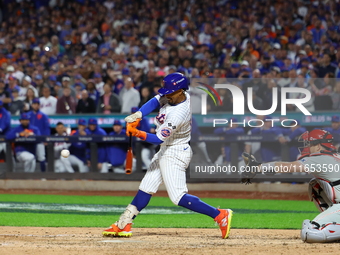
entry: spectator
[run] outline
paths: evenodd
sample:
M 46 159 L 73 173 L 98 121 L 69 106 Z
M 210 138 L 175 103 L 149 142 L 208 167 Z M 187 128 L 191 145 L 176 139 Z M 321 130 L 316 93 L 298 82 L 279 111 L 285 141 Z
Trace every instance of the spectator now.
M 96 111 L 96 107 L 95 103 L 93 99 L 89 97 L 87 90 L 83 89 L 81 93 L 82 97 L 78 102 L 76 110 L 76 113 L 80 113 L 84 114 L 91 113 L 95 113 Z
M 17 64 L 13 64 L 13 66 L 7 66 L 6 70 L 9 74 L 10 75 L 14 76 L 17 80 L 18 78 L 19 83 L 21 83 L 23 78 L 25 75 L 22 71 L 17 68 L 18 67 Z
M 320 26 L 322 26 L 321 21 L 320 19 L 317 19 L 314 25 L 314 28 L 312 29 L 311 30 L 313 37 L 313 41 L 316 43 L 320 43 L 322 37 L 325 33 L 326 31 L 325 29 Z
M 97 155 L 98 162 L 97 169 L 102 173 L 107 173 L 108 171 L 107 158 L 107 149 L 106 144 L 98 144 Z M 107 134 L 103 129 L 98 126 L 98 123 L 96 119 L 92 118 L 90 118 L 88 122 L 88 127 L 86 130 L 86 134 L 89 135 L 107 135 Z M 90 154 L 88 150 L 87 155 L 87 161 L 88 167 L 91 167 Z
M 325 53 L 322 58 L 322 62 L 319 68 L 319 75 L 321 78 L 325 77 L 327 73 L 331 73 L 335 74 L 336 66 L 334 66 L 331 62 L 331 55 L 329 53 Z
M 303 75 L 298 75 L 297 82 L 297 87 L 298 87 L 306 89 L 311 90 L 304 78 Z M 312 97 L 308 102 L 303 104 L 303 105 L 309 112 L 313 112 L 315 111 L 314 102 L 314 98 Z M 292 98 L 297 99 L 306 97 L 307 96 L 303 93 L 290 93 L 289 97 Z M 297 108 L 294 110 L 299 111 L 301 111 Z
M 39 97 L 43 96 L 42 95 L 42 89 L 44 85 L 44 81 L 42 75 L 38 74 L 34 77 L 35 88 L 37 89 L 37 90 L 39 94 Z
M 47 85 L 51 88 L 54 88 L 55 84 L 56 86 L 57 79 L 56 75 L 50 75 L 48 79 Z
M 295 0 L 279 6 L 270 1 L 266 1 L 260 6 L 251 1 L 252 13 L 246 17 L 246 6 L 236 1 L 227 4 L 227 11 L 223 11 L 222 1 L 214 3 L 214 9 L 206 8 L 204 1 L 190 1 L 184 9 L 193 11 L 198 5 L 203 10 L 197 15 L 189 15 L 186 21 L 182 21 L 183 15 L 178 14 L 183 6 L 176 4 L 170 12 L 161 13 L 162 18 L 154 14 L 146 23 L 143 14 L 148 12 L 148 5 L 143 2 L 136 8 L 129 10 L 129 15 L 124 17 L 116 6 L 110 10 L 106 8 L 108 0 L 103 4 L 98 3 L 93 7 L 93 1 L 63 1 L 58 5 L 59 11 L 52 8 L 46 8 L 42 11 L 34 6 L 32 1 L 5 1 L 3 8 L 9 11 L 4 17 L 0 41 L 3 46 L 0 55 L 0 60 L 5 70 L 5 82 L 10 75 L 15 77 L 22 83 L 25 75 L 31 76 L 36 84 L 40 94 L 44 83 L 44 78 L 55 77 L 48 81 L 54 95 L 60 98 L 64 93 L 55 85 L 56 77 L 80 74 L 86 79 L 98 75 L 108 75 L 103 80 L 108 83 L 107 77 L 113 81 L 114 91 L 117 95 L 124 86 L 124 73 L 129 70 L 129 77 L 133 78 L 136 89 L 147 85 L 150 89 L 154 88 L 156 75 L 160 76 L 182 68 L 186 74 L 195 69 L 194 76 L 210 73 L 217 67 L 227 71 L 226 78 L 238 78 L 241 67 L 239 63 L 248 63 L 247 68 L 259 68 L 262 75 L 266 72 L 271 72 L 273 67 L 292 69 L 299 68 L 308 80 L 308 71 L 311 67 L 319 69 L 319 76 L 323 78 L 328 73 L 333 73 L 340 60 L 338 45 L 339 7 L 331 1 L 318 1 L 318 8 L 313 2 Z M 294 87 L 294 83 L 287 84 L 287 77 L 278 83 L 279 87 L 284 86 Z M 20 24 L 25 24 L 26 19 L 30 21 L 31 30 L 22 29 Z M 75 10 L 72 21 L 68 18 L 70 9 Z M 94 15 L 91 11 L 94 7 L 101 15 Z M 28 12 L 15 13 L 20 9 L 31 10 Z M 285 17 L 288 9 L 291 13 L 291 18 Z M 128 19 L 138 20 L 138 26 Z M 263 9 L 270 10 L 263 17 Z M 15 15 L 17 23 L 11 20 Z M 92 90 L 87 89 L 91 98 Z M 103 96 L 103 91 L 99 88 L 99 93 Z M 25 92 L 19 92 L 21 98 Z M 93 99 L 98 102 L 99 96 Z M 17 29 L 21 35 L 16 34 Z M 146 74 L 147 78 L 140 76 Z
M 8 110 L 9 109 L 9 105 L 12 101 L 11 97 L 10 92 L 9 93 L 6 89 L 5 91 L 5 83 L 3 79 L 0 79 L 0 100 L 2 101 L 3 105 L 4 108 Z
M 64 149 L 68 149 L 71 145 L 71 144 L 64 142 L 56 142 L 54 145 L 54 156 L 56 160 L 55 161 L 55 172 L 57 173 L 61 173 L 66 172 L 73 173 L 75 172 L 72 166 L 74 165 L 78 167 L 79 172 L 82 173 L 87 172 L 87 168 L 85 168 L 84 163 L 74 155 L 70 154 L 67 158 L 61 156 L 61 151 Z M 56 136 L 68 136 L 66 129 L 63 123 L 59 121 L 56 125 Z
M 140 101 L 140 96 L 138 92 L 133 86 L 133 82 L 131 78 L 127 78 L 125 82 L 125 86 L 124 87 L 121 91 L 119 95 L 120 99 L 121 99 L 122 103 L 121 113 L 130 113 L 132 107 L 136 107 L 139 105 Z
M 9 76 L 8 81 L 8 88 L 7 90 L 11 93 L 14 88 L 19 87 L 18 82 L 18 80 L 13 76 Z
M 6 67 L 6 72 L 5 79 L 7 82 L 10 76 L 14 77 L 13 75 L 15 71 L 14 67 L 11 65 L 10 65 Z
M 43 96 L 40 99 L 40 111 L 48 116 L 56 114 L 57 103 L 57 99 L 53 96 L 51 96 L 51 91 L 49 87 L 48 86 L 44 86 L 42 90 L 42 92 Z
M 137 55 L 137 59 L 134 61 L 133 62 L 134 67 L 137 69 L 139 68 L 143 70 L 147 68 L 148 66 L 148 61 L 147 61 L 142 53 L 140 53 Z
M 105 83 L 103 82 L 102 77 L 100 73 L 95 73 L 93 77 L 94 79 L 96 90 L 99 92 L 100 96 L 104 95 L 104 91 L 103 87 Z
M 327 73 L 323 79 L 323 88 L 319 89 L 318 88 L 314 83 L 313 80 L 310 84 L 313 92 L 314 92 L 315 98 L 314 102 L 315 110 L 332 110 L 332 100 L 330 94 L 334 89 L 335 84 L 334 73 Z
M 0 101 L 0 135 L 3 136 L 7 134 L 10 130 L 11 126 L 11 114 L 2 106 L 4 105 L 2 101 Z M 6 152 L 6 143 L 0 143 L 0 154 L 2 151 Z
M 88 80 L 88 82 L 86 88 L 88 92 L 89 97 L 93 99 L 95 103 L 95 105 L 98 105 L 98 103 L 100 95 L 98 91 L 96 89 L 95 85 L 94 80 Z
M 97 113 L 109 114 L 114 113 L 118 113 L 121 111 L 121 107 L 120 98 L 114 93 L 112 93 L 112 90 L 110 85 L 109 84 L 105 84 L 103 88 L 104 92 L 103 96 L 100 97 L 97 107 Z
M 113 82 L 113 92 L 118 95 L 124 86 L 124 81 L 122 79 L 118 78 L 118 75 L 122 75 L 123 73 L 123 72 L 111 70 L 109 70 L 108 69 L 107 74 Z
M 26 99 L 26 95 L 28 88 L 31 88 L 34 92 L 34 97 L 39 97 L 39 95 L 37 89 L 31 84 L 32 80 L 30 76 L 27 75 L 23 78 L 22 82 L 22 86 L 20 87 L 19 96 L 22 99 L 20 100 L 24 100 Z
M 280 88 L 285 87 L 289 87 L 290 83 L 289 73 L 288 69 L 284 67 L 284 68 L 281 69 L 281 77 L 278 81 L 277 84 Z
M 35 159 L 36 151 L 36 143 L 32 143 L 16 142 L 14 145 L 14 149 L 15 157 L 18 162 L 24 163 L 24 172 L 35 172 L 36 166 L 36 157 Z M 20 117 L 20 125 L 10 130 L 6 135 L 6 140 L 12 140 L 18 137 L 27 137 L 36 135 L 40 135 L 39 129 L 31 124 L 30 123 L 30 118 L 27 113 L 23 113 Z
M 236 63 L 232 63 L 234 64 L 231 64 L 231 66 L 230 70 L 227 75 L 226 77 L 229 78 L 238 78 L 240 70 L 240 64 Z
M 79 74 L 78 74 L 74 76 L 74 84 L 81 84 L 79 85 L 83 88 L 81 89 L 85 89 L 85 84 L 83 84 L 87 81 Z
M 138 107 L 142 107 L 141 106 L 152 98 L 152 96 L 150 92 L 150 88 L 146 87 L 142 87 L 144 88 L 141 88 L 140 95 L 141 99 Z
M 57 96 L 58 94 L 58 98 L 62 97 L 64 94 L 63 92 L 65 88 L 69 88 L 71 91 L 71 97 L 76 98 L 76 92 L 74 88 L 70 85 L 70 78 L 68 76 L 64 76 L 62 79 L 62 86 L 60 90 L 59 89 Z
M 77 100 L 81 99 L 82 95 L 81 94 L 83 89 L 85 89 L 85 87 L 81 86 L 83 85 L 79 83 L 75 83 L 74 86 L 74 87 L 76 94 L 76 98 Z
M 76 113 L 76 108 L 77 104 L 76 99 L 72 96 L 71 95 L 71 90 L 69 87 L 65 87 L 63 90 L 63 96 L 57 99 L 57 108 L 56 113 L 59 114 L 72 114 Z
M 13 115 L 20 115 L 23 111 L 24 107 L 24 103 L 19 96 L 19 87 L 17 87 L 12 90 L 12 102 L 9 108 L 10 113 Z
M 53 88 L 53 92 L 51 93 L 52 95 L 53 96 L 58 99 L 58 95 L 60 90 L 61 90 L 61 84 L 60 82 L 56 82 Z
M 26 112 L 30 111 L 32 110 L 31 106 L 34 98 L 35 98 L 35 94 L 33 89 L 29 88 L 28 87 L 26 94 L 26 96 L 24 102 L 24 107 L 23 111 Z
M 146 88 L 152 89 L 156 83 L 156 72 L 153 70 L 149 70 L 147 73 L 146 81 L 142 83 L 141 88 L 142 89 L 144 87 L 148 87 Z
M 273 88 L 277 88 L 277 97 L 278 99 L 277 106 L 276 110 L 279 111 L 281 106 L 281 101 L 280 88 L 278 88 L 275 80 L 276 79 L 271 79 L 267 78 L 266 80 L 265 78 L 266 85 L 261 92 L 258 92 L 261 94 L 261 98 L 264 105 L 264 109 L 269 109 L 272 107 L 273 103 L 273 99 L 275 96 L 273 92 Z

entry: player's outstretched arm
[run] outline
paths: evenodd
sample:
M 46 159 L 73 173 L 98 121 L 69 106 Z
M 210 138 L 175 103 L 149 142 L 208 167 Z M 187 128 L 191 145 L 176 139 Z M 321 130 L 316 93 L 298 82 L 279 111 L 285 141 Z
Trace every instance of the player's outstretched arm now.
M 303 172 L 307 172 L 309 171 L 308 168 L 306 168 L 304 164 L 303 164 L 299 161 L 295 161 L 293 162 L 272 162 L 264 163 L 259 166 L 260 171 L 266 174 L 285 173 Z
M 131 123 L 136 121 L 136 120 L 148 115 L 149 114 L 155 109 L 160 106 L 159 99 L 160 97 L 161 96 L 157 95 L 145 103 L 140 109 L 140 110 L 126 117 L 125 120 L 127 123 Z
M 261 172 L 267 175 L 272 175 L 278 173 L 285 173 L 304 172 L 308 172 L 309 170 L 307 167 L 298 160 L 293 162 L 274 162 L 262 163 L 258 162 L 254 156 L 246 152 L 245 151 L 242 155 L 242 156 L 246 165 L 246 166 L 242 171 L 242 183 L 249 184 L 250 184 L 252 179 L 254 178 L 257 173 L 261 173 Z

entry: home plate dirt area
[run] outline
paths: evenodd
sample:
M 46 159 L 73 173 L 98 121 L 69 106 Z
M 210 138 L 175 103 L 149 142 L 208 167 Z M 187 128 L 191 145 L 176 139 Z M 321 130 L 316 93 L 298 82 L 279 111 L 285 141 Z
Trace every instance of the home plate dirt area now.
M 80 254 L 92 255 L 115 254 L 207 254 L 313 254 L 328 254 L 339 250 L 339 243 L 329 244 L 311 244 L 303 243 L 299 237 L 299 230 L 232 229 L 228 239 L 221 239 L 219 229 L 167 229 L 145 228 L 134 228 L 134 235 L 130 238 L 105 238 L 101 236 L 102 229 L 98 228 L 53 228 L 31 227 L 0 227 L 0 255 L 24 254 L 41 255 L 53 254 L 57 255 Z

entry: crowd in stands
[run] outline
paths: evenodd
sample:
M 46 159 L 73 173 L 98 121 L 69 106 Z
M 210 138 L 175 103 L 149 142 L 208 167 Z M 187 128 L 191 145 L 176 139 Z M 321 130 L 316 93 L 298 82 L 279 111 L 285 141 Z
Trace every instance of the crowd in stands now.
M 340 3 L 334 0 L 324 1 L 290 0 L 285 1 L 243 0 L 180 1 L 176 0 L 140 1 L 110 0 L 50 0 L 18 1 L 4 0 L 1 7 L 0 44 L 0 110 L 27 119 L 39 128 L 40 134 L 49 133 L 42 128 L 47 117 L 56 114 L 111 114 L 116 113 L 129 114 L 132 107 L 139 107 L 155 95 L 161 86 L 163 77 L 174 72 L 180 72 L 191 78 L 225 78 L 247 93 L 247 88 L 252 86 L 254 107 L 259 110 L 271 108 L 272 88 L 301 87 L 312 91 L 312 99 L 304 105 L 309 111 L 322 110 L 340 111 L 340 23 Z M 209 111 L 232 111 L 232 98 L 227 90 L 218 90 L 223 103 L 217 106 L 209 102 Z M 193 82 L 189 90 L 192 100 L 193 113 L 200 113 L 202 90 L 196 88 L 197 83 Z M 0 135 L 4 135 L 9 128 L 0 123 Z M 45 155 L 40 155 L 39 163 L 45 164 Z M 301 94 L 293 94 L 290 98 L 300 98 Z M 27 135 L 24 128 L 19 134 Z M 87 132 L 97 132 L 89 127 Z M 290 111 L 297 110 L 291 105 Z M 3 118 L 9 115 L 0 113 Z
M 156 94 L 165 75 L 178 71 L 192 78 L 235 78 L 237 85 L 244 89 L 250 86 L 249 78 L 268 78 L 260 83 L 254 97 L 259 108 L 266 108 L 272 87 L 305 87 L 313 91 L 313 99 L 308 107 L 312 110 L 340 110 L 340 83 L 336 81 L 340 76 L 339 68 L 340 62 L 340 4 L 336 1 L 308 1 L 302 0 L 280 1 L 229 0 L 195 1 L 162 0 L 156 1 L 88 0 L 58 0 L 14 1 L 4 0 L 2 7 L 2 18 L 0 32 L 0 99 L 13 116 L 30 110 L 33 99 L 39 97 L 42 112 L 48 114 L 103 113 L 128 113 L 132 107 L 139 106 Z M 230 96 L 225 94 L 223 106 L 211 109 L 215 111 L 230 110 Z

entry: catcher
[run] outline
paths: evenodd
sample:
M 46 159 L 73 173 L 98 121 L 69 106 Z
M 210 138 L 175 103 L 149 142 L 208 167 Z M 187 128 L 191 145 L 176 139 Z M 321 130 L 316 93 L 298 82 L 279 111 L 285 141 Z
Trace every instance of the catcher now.
M 340 156 L 333 144 L 333 137 L 328 131 L 317 129 L 310 132 L 307 131 L 301 135 L 300 140 L 304 141 L 304 148 L 298 160 L 293 162 L 275 162 L 263 163 L 257 162 L 255 157 L 247 153 L 242 154 L 246 167 L 242 173 L 242 182 L 248 184 L 255 175 L 261 172 L 267 174 L 294 172 L 304 172 L 311 173 L 315 178 L 311 179 L 309 183 L 308 192 L 310 199 L 316 206 L 321 213 L 315 217 L 312 221 L 308 220 L 303 221 L 301 233 L 301 238 L 304 242 L 311 243 L 319 243 L 332 242 L 340 240 Z

